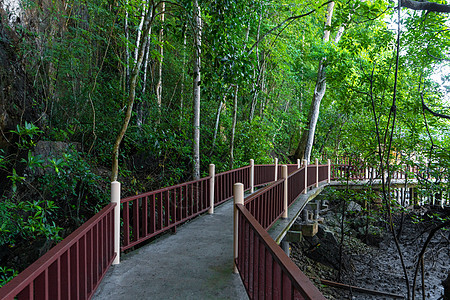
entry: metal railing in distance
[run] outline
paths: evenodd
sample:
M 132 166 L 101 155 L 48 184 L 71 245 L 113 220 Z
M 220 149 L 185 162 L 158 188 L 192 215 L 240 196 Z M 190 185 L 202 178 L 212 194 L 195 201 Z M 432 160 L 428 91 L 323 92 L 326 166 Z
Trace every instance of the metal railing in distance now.
M 238 204 L 238 226 L 239 230 L 238 255 L 236 262 L 240 275 L 250 299 L 314 299 L 316 300 L 325 299 L 321 293 L 289 258 L 264 229 L 247 209 L 242 205 Z
M 274 181 L 275 177 L 275 166 L 273 165 L 255 165 L 254 168 L 254 185 L 256 186 L 260 186 Z M 278 176 L 281 177 L 280 174 L 282 173 L 278 173 Z
M 6 285 L 0 289 L 0 299 L 8 300 L 17 299 L 90 299 L 115 257 L 113 241 L 113 234 L 114 230 L 113 217 L 115 204 L 109 204 L 75 231 L 40 258 Z
M 280 179 L 266 187 L 262 190 L 255 193 L 246 198 L 244 204 L 247 209 L 262 226 L 265 229 L 269 228 L 282 214 L 284 210 L 283 207 L 284 185 L 284 179 Z
M 304 190 L 305 188 L 305 168 L 303 167 L 299 169 L 293 173 L 291 173 L 288 177 L 288 206 L 290 206 Z
M 347 179 L 352 180 L 368 180 L 381 179 L 381 174 L 379 169 L 372 167 L 360 162 L 352 164 L 335 164 L 331 166 L 331 180 L 343 180 Z M 392 166 L 392 168 L 398 168 L 391 172 L 391 179 L 406 179 L 406 174 L 409 173 L 408 178 L 414 178 L 418 171 L 417 167 L 408 167 L 405 165 Z M 387 177 L 387 173 L 385 169 L 385 177 Z
M 233 185 L 238 182 L 244 184 L 244 190 L 250 189 L 250 166 L 247 166 L 240 168 L 217 174 L 215 175 L 214 201 L 215 205 L 220 204 L 233 197 Z
M 128 249 L 154 236 L 170 229 L 208 210 L 210 206 L 209 191 L 210 187 L 209 179 L 212 177 L 206 177 L 199 180 L 189 182 L 126 198 L 121 199 L 122 207 L 122 231 L 123 237 L 121 245 L 121 251 Z
M 333 180 L 346 179 L 354 180 L 369 179 L 367 178 L 366 177 L 366 172 L 364 167 L 360 166 L 339 164 L 340 165 L 333 165 L 332 168 L 332 176 L 331 176 Z

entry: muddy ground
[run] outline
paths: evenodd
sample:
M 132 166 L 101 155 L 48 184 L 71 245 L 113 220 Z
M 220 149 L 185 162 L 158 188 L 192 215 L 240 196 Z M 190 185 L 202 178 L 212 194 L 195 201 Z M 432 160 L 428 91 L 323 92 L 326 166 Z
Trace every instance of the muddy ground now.
M 324 244 L 315 245 L 305 240 L 300 243 L 291 243 L 291 258 L 309 278 L 320 278 L 332 281 L 337 281 L 354 286 L 400 295 L 406 298 L 407 292 L 405 276 L 400 262 L 400 258 L 391 233 L 383 228 L 383 224 L 377 224 L 380 231 L 377 239 L 371 241 L 372 245 L 368 245 L 362 242 L 363 237 L 352 226 L 351 216 L 349 218 L 350 222 L 345 224 L 344 232 L 348 232 L 350 236 L 345 235 L 344 242 L 344 255 L 343 264 L 346 269 L 342 271 L 341 277 L 338 281 L 340 229 L 340 216 L 338 208 L 331 209 L 323 213 L 324 221 L 323 229 L 332 231 L 337 243 L 332 251 L 328 248 L 320 254 L 320 248 L 325 248 Z M 444 292 L 442 282 L 450 272 L 450 230 L 439 230 L 431 242 L 425 254 L 424 267 L 424 280 L 425 298 L 422 297 L 422 281 L 420 269 L 418 273 L 415 294 L 416 299 L 441 299 Z M 403 230 L 399 240 L 408 273 L 409 281 L 412 287 L 415 268 L 417 264 L 418 254 L 428 236 L 428 232 L 439 221 L 435 218 L 428 218 L 427 214 L 436 213 L 436 208 L 419 208 L 409 212 L 405 219 Z M 315 283 L 327 299 L 396 299 L 393 297 L 378 295 L 373 295 L 325 286 L 316 280 Z M 438 210 L 440 216 L 449 215 L 449 211 Z M 419 216 L 423 222 L 418 223 L 414 221 Z M 396 215 L 395 220 L 399 223 L 400 215 Z

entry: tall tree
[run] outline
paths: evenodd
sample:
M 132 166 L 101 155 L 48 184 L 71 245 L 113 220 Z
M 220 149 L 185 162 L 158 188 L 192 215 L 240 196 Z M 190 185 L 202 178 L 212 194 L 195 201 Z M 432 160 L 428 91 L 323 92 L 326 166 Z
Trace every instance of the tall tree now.
M 303 131 L 300 141 L 294 155 L 295 159 L 305 158 L 309 163 L 313 144 L 315 131 L 320 109 L 320 104 L 325 94 L 326 88 L 326 80 L 325 65 L 326 57 L 320 60 L 317 74 L 317 78 L 312 101 L 309 113 L 307 129 Z M 330 2 L 327 7 L 326 19 L 323 39 L 323 43 L 328 43 L 330 38 L 330 29 L 333 11 L 335 3 L 334 2 Z M 341 35 L 338 34 L 336 38 L 335 42 L 339 41 Z
M 200 99 L 201 99 L 200 95 L 201 89 L 200 85 L 201 83 L 200 79 L 201 71 L 201 48 L 202 24 L 200 7 L 198 1 L 199 0 L 193 0 L 194 18 L 194 55 L 193 78 L 193 139 L 193 161 L 194 165 L 193 170 L 193 178 L 196 180 L 200 178 Z
M 116 181 L 118 177 L 118 170 L 119 148 L 125 134 L 127 130 L 131 117 L 136 95 L 136 89 L 137 83 L 141 69 L 142 64 L 144 59 L 144 52 L 154 18 L 154 6 L 150 4 L 150 6 L 145 16 L 143 27 L 143 35 L 146 40 L 138 45 L 138 54 L 137 59 L 133 67 L 130 77 L 129 92 L 128 97 L 127 108 L 124 121 L 121 129 L 118 134 L 115 142 L 113 148 L 113 161 L 112 166 L 111 181 Z
M 156 86 L 156 94 L 158 110 L 158 118 L 157 122 L 159 123 L 160 122 L 160 118 L 162 101 L 162 90 L 163 88 L 162 83 L 163 77 L 162 79 L 162 74 L 164 54 L 164 33 L 165 11 L 165 2 L 161 2 L 160 7 L 160 13 L 161 27 L 159 33 L 159 51 L 158 74 L 158 80 Z

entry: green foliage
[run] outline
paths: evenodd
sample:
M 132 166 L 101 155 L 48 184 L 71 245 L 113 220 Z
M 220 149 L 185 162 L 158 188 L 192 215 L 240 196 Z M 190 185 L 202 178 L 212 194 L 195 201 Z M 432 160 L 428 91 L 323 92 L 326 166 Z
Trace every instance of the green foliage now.
M 78 152 L 71 150 L 61 153 L 61 157 L 49 157 L 45 159 L 38 155 L 33 154 L 32 149 L 35 143 L 36 134 L 43 133 L 38 127 L 30 123 L 25 123 L 25 126 L 17 126 L 17 130 L 12 132 L 18 136 L 16 146 L 20 153 L 28 154 L 19 160 L 14 160 L 14 156 L 1 156 L 2 168 L 8 175 L 4 177 L 11 183 L 9 191 L 7 184 L 3 190 L 2 201 L 0 208 L 0 246 L 16 247 L 19 242 L 25 240 L 30 242 L 43 239 L 57 242 L 62 239 L 61 233 L 63 229 L 74 224 L 78 226 L 103 207 L 106 199 L 100 177 L 94 174 L 90 165 Z M 5 269 L 2 276 L 3 283 L 16 273 Z
M 3 149 L 0 149 L 0 169 L 5 169 L 7 165 L 7 159 L 4 155 L 4 153 L 5 153 Z
M 61 240 L 60 233 L 62 228 L 55 225 L 55 219 L 54 215 L 58 207 L 54 203 L 53 201 L 46 200 L 24 201 L 17 203 L 5 197 L 2 201 L 2 207 L 0 210 L 0 246 L 5 245 L 13 246 L 18 238 L 32 240 L 41 237 L 56 241 Z
M 16 276 L 18 275 L 18 271 L 15 270 L 7 267 L 1 266 L 0 267 L 0 288 L 10 281 L 11 280 Z
M 10 132 L 17 134 L 19 138 L 19 143 L 18 141 L 17 146 L 21 149 L 28 149 L 35 146 L 35 143 L 33 139 L 39 134 L 43 132 L 39 128 L 33 124 L 26 121 L 25 122 L 24 126 L 17 125 L 16 130 Z
M 16 193 L 17 189 L 17 185 L 18 183 L 22 183 L 25 179 L 25 177 L 21 176 L 18 175 L 15 169 L 12 170 L 12 175 L 7 176 L 12 182 L 12 187 L 13 193 Z
M 87 217 L 100 210 L 106 204 L 107 198 L 101 186 L 102 180 L 98 175 L 94 174 L 89 163 L 82 158 L 79 153 L 72 151 L 73 152 L 63 153 L 62 157 L 48 159 L 48 164 L 44 165 L 44 175 L 39 177 L 40 189 L 44 197 L 49 199 L 53 199 L 62 209 L 60 217 L 69 216 L 78 224 L 82 223 Z

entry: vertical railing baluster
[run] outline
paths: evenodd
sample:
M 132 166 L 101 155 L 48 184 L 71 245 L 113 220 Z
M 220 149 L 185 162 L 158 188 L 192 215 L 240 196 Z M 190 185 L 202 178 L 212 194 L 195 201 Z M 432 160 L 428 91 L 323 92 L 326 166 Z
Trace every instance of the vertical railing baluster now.
M 84 299 L 87 298 L 87 276 L 83 275 L 86 273 L 86 243 L 85 236 L 81 237 L 78 244 L 79 260 L 79 291 L 80 294 L 79 297 Z
M 142 198 L 142 227 L 142 236 L 145 237 L 148 235 L 148 196 L 146 196 Z
M 93 289 L 94 287 L 93 276 L 93 269 L 94 271 L 93 262 L 93 251 L 94 253 L 93 244 L 93 229 L 91 228 L 88 232 L 86 236 L 87 238 L 87 270 L 86 274 L 87 280 L 87 289 L 89 294 Z
M 123 227 L 124 241 L 124 245 L 122 246 L 127 246 L 130 242 L 130 230 L 129 226 L 130 222 L 129 217 L 129 202 L 125 202 L 124 204 L 123 202 L 123 211 L 122 209 L 123 215 L 123 223 L 124 229 Z
M 132 202 L 133 220 L 133 241 L 138 241 L 139 239 L 139 231 L 140 233 L 139 226 L 139 199 L 140 198 L 136 199 Z
M 169 194 L 167 190 L 162 193 L 163 194 L 164 212 L 164 227 L 169 226 L 170 222 L 170 211 Z
M 163 199 L 163 194 L 164 193 L 160 192 L 156 194 L 157 198 L 158 214 L 158 226 L 157 230 L 161 230 L 163 227 L 164 214 Z

